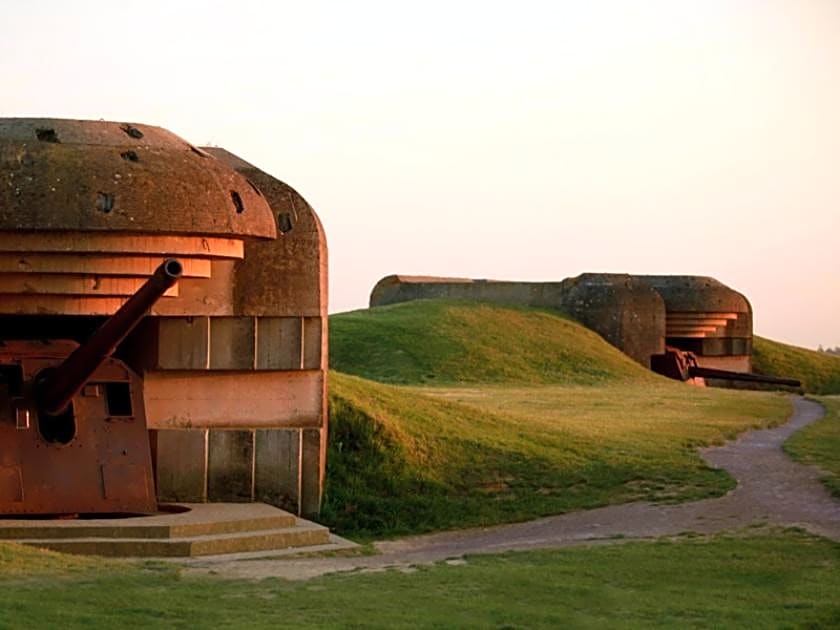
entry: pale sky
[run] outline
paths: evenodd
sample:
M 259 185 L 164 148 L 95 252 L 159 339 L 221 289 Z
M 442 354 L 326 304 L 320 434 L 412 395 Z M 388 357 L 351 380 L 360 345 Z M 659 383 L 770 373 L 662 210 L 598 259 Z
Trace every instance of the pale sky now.
M 194 143 L 221 145 L 295 187 L 315 208 L 325 225 L 330 251 L 332 313 L 365 306 L 373 284 L 384 275 L 396 273 L 555 281 L 587 271 L 710 275 L 747 295 L 754 308 L 756 334 L 808 347 L 840 345 L 840 0 L 787 0 L 472 2 L 169 1 L 0 0 L 0 115 L 101 119 L 161 125 Z

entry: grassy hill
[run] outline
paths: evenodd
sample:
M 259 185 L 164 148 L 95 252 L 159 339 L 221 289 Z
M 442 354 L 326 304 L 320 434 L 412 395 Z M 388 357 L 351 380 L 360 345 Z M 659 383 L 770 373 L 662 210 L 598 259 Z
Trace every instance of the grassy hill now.
M 788 377 L 800 379 L 806 392 L 817 394 L 840 394 L 840 357 L 814 351 L 773 341 L 755 336 L 753 348 L 753 368 L 755 372 L 766 375 Z
M 642 387 L 635 383 L 616 383 L 593 387 L 573 386 L 504 387 L 475 385 L 453 388 L 392 386 L 334 372 L 330 376 L 330 429 L 326 496 L 320 520 L 343 534 L 365 538 L 511 522 L 567 511 L 635 500 L 679 501 L 719 495 L 734 487 L 734 481 L 721 471 L 710 469 L 697 454 L 697 446 L 723 442 L 750 428 L 781 423 L 791 409 L 787 398 L 771 393 L 697 388 L 665 380 Z
M 639 499 L 673 501 L 723 494 L 735 484 L 725 473 L 708 468 L 696 452 L 696 446 L 721 442 L 748 428 L 780 423 L 790 411 L 788 400 L 775 394 L 693 388 L 652 374 L 589 330 L 559 314 L 541 310 L 452 301 L 419 301 L 331 316 L 330 429 L 327 490 L 321 519 L 339 532 L 362 538 L 510 522 L 556 513 Z
M 597 334 L 556 312 L 450 300 L 422 300 L 333 315 L 330 319 L 330 364 L 332 369 L 385 383 L 404 384 L 504 383 L 531 384 L 558 383 L 592 385 L 622 380 L 653 381 L 657 378 L 607 343 Z

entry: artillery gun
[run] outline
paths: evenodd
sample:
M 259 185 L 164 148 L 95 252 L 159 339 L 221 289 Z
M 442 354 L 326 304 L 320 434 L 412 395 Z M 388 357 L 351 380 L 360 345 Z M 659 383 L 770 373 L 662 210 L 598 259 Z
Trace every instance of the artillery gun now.
M 673 379 L 685 382 L 691 380 L 701 378 L 710 378 L 728 381 L 745 382 L 801 388 L 801 381 L 793 379 L 774 377 L 745 372 L 739 372 L 700 366 L 695 355 L 691 352 L 668 346 L 663 354 L 651 356 L 651 368 L 654 372 Z
M 148 280 L 82 345 L 70 340 L 0 340 L 0 514 L 150 513 L 157 510 L 149 437 L 146 423 L 141 378 L 124 363 L 111 355 L 154 304 L 182 276 L 182 264 L 176 259 L 165 260 Z

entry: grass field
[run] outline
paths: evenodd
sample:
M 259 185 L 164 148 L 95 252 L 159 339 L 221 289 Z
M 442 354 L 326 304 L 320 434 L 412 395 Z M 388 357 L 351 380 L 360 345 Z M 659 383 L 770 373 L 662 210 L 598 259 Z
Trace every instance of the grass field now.
M 597 385 L 618 380 L 641 381 L 652 378 L 649 372 L 606 343 L 596 334 L 556 311 L 448 300 L 421 300 L 333 315 L 330 319 L 330 364 L 333 369 L 384 383 L 407 384 L 461 384 L 468 383 Z M 753 352 L 753 370 L 760 374 L 801 379 L 807 392 L 817 394 L 840 394 L 840 357 L 755 337 Z
M 704 465 L 696 447 L 721 443 L 745 430 L 780 423 L 790 412 L 789 402 L 778 394 L 695 388 L 654 375 L 584 327 L 554 312 L 457 301 L 419 301 L 332 316 L 331 321 L 331 366 L 358 376 L 332 371 L 327 491 L 321 520 L 343 535 L 364 539 L 507 522 L 633 500 L 682 501 L 723 494 L 735 484 L 727 474 Z
M 541 515 L 637 499 L 676 501 L 724 493 L 735 483 L 726 474 L 706 467 L 695 450 L 700 445 L 720 443 L 746 429 L 780 423 L 790 411 L 789 400 L 775 393 L 700 389 L 656 377 L 575 323 L 547 312 L 430 302 L 411 313 L 410 304 L 331 318 L 332 361 L 342 368 L 365 378 L 333 372 L 330 378 L 330 432 L 327 493 L 322 519 L 342 533 L 367 538 L 521 520 Z M 186 575 L 173 565 L 80 558 L 0 544 L 0 630 L 57 627 L 231 628 L 474 627 L 481 628 L 840 627 L 840 545 L 799 532 L 755 529 L 717 536 L 481 556 L 403 571 L 328 576 L 305 582 L 228 580 Z M 827 398 L 832 415 L 787 443 L 793 454 L 840 474 L 838 455 L 840 399 Z
M 834 495 L 840 497 L 840 396 L 820 397 L 819 401 L 826 407 L 826 414 L 824 418 L 798 432 L 787 441 L 784 446 L 785 451 L 795 459 L 807 464 L 814 464 L 822 468 L 826 473 L 823 482 Z
M 840 394 L 840 357 L 814 351 L 769 340 L 755 336 L 753 347 L 753 368 L 755 372 L 767 375 L 796 378 L 802 381 L 805 391 L 814 394 Z
M 694 538 L 470 557 L 465 562 L 422 566 L 408 572 L 391 571 L 366 574 L 339 574 L 298 583 L 269 578 L 261 581 L 230 581 L 212 577 L 183 576 L 172 565 L 99 562 L 0 545 L 0 629 L 123 627 L 162 628 L 442 628 L 555 628 L 559 627 L 684 628 L 827 628 L 840 626 L 840 545 L 792 531 L 741 533 L 710 538 Z M 39 568 L 23 574 L 15 568 L 21 565 Z
M 394 387 L 335 373 L 331 377 L 331 408 L 327 490 L 321 520 L 345 536 L 367 538 L 518 521 L 544 515 L 640 499 L 663 501 L 687 500 L 723 494 L 735 484 L 726 473 L 707 467 L 696 451 L 699 445 L 718 444 L 749 428 L 780 423 L 790 412 L 789 400 L 776 394 L 694 388 L 665 380 L 642 387 L 621 382 L 596 388 L 578 386 L 433 388 Z

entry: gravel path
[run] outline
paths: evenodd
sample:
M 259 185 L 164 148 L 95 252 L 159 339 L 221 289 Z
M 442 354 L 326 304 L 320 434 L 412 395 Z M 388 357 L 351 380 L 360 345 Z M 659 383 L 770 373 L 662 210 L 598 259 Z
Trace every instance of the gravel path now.
M 701 451 L 704 458 L 713 466 L 725 469 L 737 479 L 738 487 L 724 497 L 676 505 L 656 505 L 648 503 L 631 503 L 549 517 L 517 524 L 433 534 L 376 543 L 380 555 L 355 557 L 287 559 L 199 558 L 188 562 L 188 571 L 211 572 L 226 577 L 255 579 L 273 576 L 291 579 L 306 579 L 327 573 L 356 570 L 369 571 L 394 567 L 410 570 L 411 565 L 447 560 L 457 563 L 462 555 L 587 544 L 673 535 L 685 532 L 713 533 L 754 524 L 800 527 L 810 532 L 840 541 L 840 501 L 832 497 L 819 482 L 820 472 L 817 468 L 796 463 L 786 456 L 780 447 L 790 435 L 821 417 L 824 411 L 818 403 L 796 397 L 792 418 L 779 428 L 749 432 L 730 444 Z

